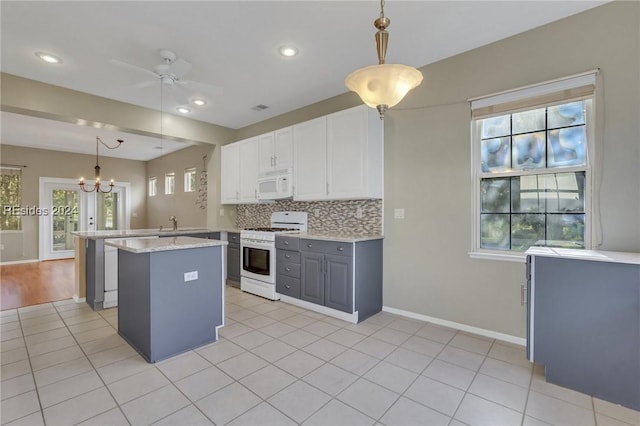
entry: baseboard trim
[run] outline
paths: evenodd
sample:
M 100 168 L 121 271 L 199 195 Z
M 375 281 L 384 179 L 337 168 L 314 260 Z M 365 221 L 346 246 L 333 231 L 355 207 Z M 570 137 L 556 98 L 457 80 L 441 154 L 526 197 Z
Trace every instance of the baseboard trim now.
M 81 298 L 78 295 L 74 294 L 73 297 L 73 299 L 75 303 L 79 303 L 86 302 L 86 298 L 85 297 Z
M 456 329 L 486 337 L 522 346 L 526 346 L 526 339 L 506 334 L 471 326 L 464 324 L 442 319 L 421 314 L 386 306 L 383 306 L 382 311 L 403 316 L 410 318 L 428 322 L 438 325 Z
M 11 261 L 4 262 L 0 262 L 0 266 L 11 265 L 17 264 L 32 263 L 36 263 L 40 261 L 37 259 L 28 259 L 30 260 Z
M 351 314 L 347 313 L 323 306 L 319 305 L 299 299 L 280 294 L 280 301 L 296 306 L 329 316 L 349 322 L 356 324 L 358 323 L 358 312 Z

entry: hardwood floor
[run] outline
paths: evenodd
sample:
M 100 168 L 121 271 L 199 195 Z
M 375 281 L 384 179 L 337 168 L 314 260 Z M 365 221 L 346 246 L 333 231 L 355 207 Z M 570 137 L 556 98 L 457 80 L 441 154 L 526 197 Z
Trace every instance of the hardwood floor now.
M 74 259 L 66 259 L 52 261 L 0 266 L 0 310 L 4 310 L 61 300 L 73 297 L 74 287 Z

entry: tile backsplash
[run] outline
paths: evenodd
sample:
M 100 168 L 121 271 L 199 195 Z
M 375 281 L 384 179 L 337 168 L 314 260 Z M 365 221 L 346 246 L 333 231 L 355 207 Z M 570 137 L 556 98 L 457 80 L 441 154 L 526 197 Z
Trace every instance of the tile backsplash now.
M 266 227 L 270 226 L 271 213 L 277 211 L 308 211 L 308 231 L 315 233 L 325 233 L 363 235 L 382 234 L 382 199 L 368 200 L 323 201 L 309 202 L 302 202 L 287 200 L 278 200 L 271 204 L 253 204 L 237 205 L 237 227 L 241 229 L 248 227 Z

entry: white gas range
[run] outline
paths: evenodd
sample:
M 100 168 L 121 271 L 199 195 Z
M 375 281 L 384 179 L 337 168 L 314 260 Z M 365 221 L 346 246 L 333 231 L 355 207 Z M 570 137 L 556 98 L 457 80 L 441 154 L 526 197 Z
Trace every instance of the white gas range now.
M 307 230 L 307 212 L 274 212 L 271 216 L 271 228 L 250 228 L 240 231 L 241 259 L 241 290 L 273 300 L 280 300 L 279 294 L 275 292 L 275 275 L 276 271 L 275 262 L 275 234 L 303 232 Z

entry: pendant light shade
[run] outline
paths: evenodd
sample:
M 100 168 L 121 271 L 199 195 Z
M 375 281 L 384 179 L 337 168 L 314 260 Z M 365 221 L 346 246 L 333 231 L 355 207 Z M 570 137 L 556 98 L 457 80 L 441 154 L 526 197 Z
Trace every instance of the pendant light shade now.
M 382 120 L 386 110 L 398 104 L 409 91 L 421 84 L 423 77 L 421 72 L 415 68 L 399 64 L 386 64 L 385 59 L 389 34 L 386 30 L 391 21 L 384 16 L 384 0 L 380 1 L 381 8 L 380 17 L 374 21 L 374 25 L 378 30 L 375 35 L 379 64 L 359 69 L 348 75 L 345 80 L 345 84 L 348 89 L 357 93 L 365 104 L 373 108 L 377 108 Z

